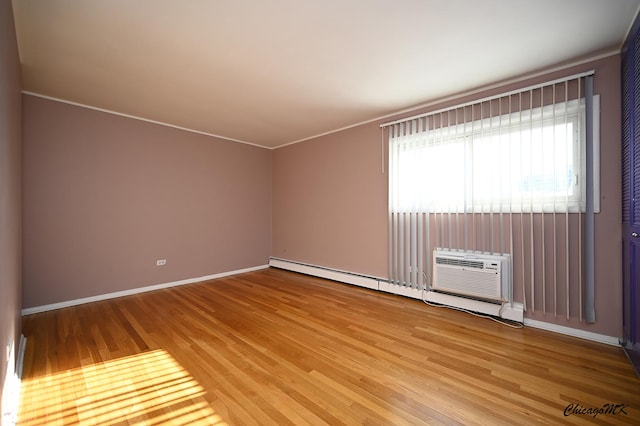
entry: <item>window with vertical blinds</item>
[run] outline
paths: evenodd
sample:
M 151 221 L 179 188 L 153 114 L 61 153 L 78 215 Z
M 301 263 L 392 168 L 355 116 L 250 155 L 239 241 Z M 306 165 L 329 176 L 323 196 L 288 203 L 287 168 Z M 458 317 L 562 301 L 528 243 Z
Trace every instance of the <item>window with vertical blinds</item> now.
M 515 288 L 526 310 L 535 310 L 595 321 L 593 284 L 594 280 L 594 213 L 599 212 L 599 96 L 593 94 L 593 71 L 579 74 L 441 110 L 383 124 L 389 136 L 389 282 L 395 285 L 428 290 L 432 283 L 431 255 L 437 248 L 471 255 L 497 254 L 511 259 L 510 285 Z
M 546 94 L 544 88 L 507 97 L 460 107 L 391 125 L 389 131 L 390 167 L 390 207 L 397 212 L 450 212 L 455 213 L 500 212 L 576 212 L 585 210 L 585 184 L 584 180 L 585 160 L 585 112 L 584 99 L 567 99 L 569 86 L 547 89 L 551 94 Z

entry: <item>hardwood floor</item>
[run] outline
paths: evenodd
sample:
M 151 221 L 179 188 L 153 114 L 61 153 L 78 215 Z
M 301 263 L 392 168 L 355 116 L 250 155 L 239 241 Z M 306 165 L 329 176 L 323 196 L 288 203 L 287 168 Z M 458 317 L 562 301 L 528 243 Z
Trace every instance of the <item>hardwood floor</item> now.
M 239 425 L 366 424 L 488 424 L 492 425 L 557 424 L 640 424 L 640 382 L 621 349 L 529 328 L 515 329 L 457 311 L 430 307 L 421 302 L 280 270 L 269 269 L 226 278 L 26 316 L 22 327 L 27 340 L 19 417 L 19 425 L 88 424 L 235 424 Z M 590 414 L 595 408 L 610 412 Z

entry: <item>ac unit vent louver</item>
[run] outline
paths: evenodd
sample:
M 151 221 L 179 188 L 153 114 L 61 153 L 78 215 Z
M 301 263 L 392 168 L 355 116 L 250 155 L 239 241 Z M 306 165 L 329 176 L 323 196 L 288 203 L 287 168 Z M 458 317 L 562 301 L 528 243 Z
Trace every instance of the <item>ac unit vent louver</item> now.
M 484 262 L 478 261 L 468 260 L 456 258 L 440 257 L 436 257 L 436 263 L 439 264 L 473 268 L 482 269 L 484 268 Z

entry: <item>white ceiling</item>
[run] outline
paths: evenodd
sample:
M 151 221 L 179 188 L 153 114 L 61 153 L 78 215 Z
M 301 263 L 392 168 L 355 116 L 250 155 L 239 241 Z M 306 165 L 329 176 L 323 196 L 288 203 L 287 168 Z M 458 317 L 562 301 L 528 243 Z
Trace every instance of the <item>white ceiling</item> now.
M 267 147 L 275 147 L 377 118 L 412 106 L 594 54 L 619 49 L 638 10 L 639 0 L 178 0 L 13 0 L 24 87 L 26 91 Z

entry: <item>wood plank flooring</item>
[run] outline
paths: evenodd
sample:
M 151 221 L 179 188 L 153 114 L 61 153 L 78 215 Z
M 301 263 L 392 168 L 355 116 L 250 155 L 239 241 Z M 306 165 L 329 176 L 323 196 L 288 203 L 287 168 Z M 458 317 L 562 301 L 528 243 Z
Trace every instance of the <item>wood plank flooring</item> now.
M 430 307 L 422 302 L 275 269 L 268 269 L 247 274 L 26 316 L 22 323 L 27 342 L 18 424 L 27 426 L 65 424 L 175 424 L 292 425 L 315 424 L 347 425 L 462 424 L 508 425 L 541 424 L 640 424 L 640 383 L 621 349 L 529 328 L 515 329 L 453 310 Z

